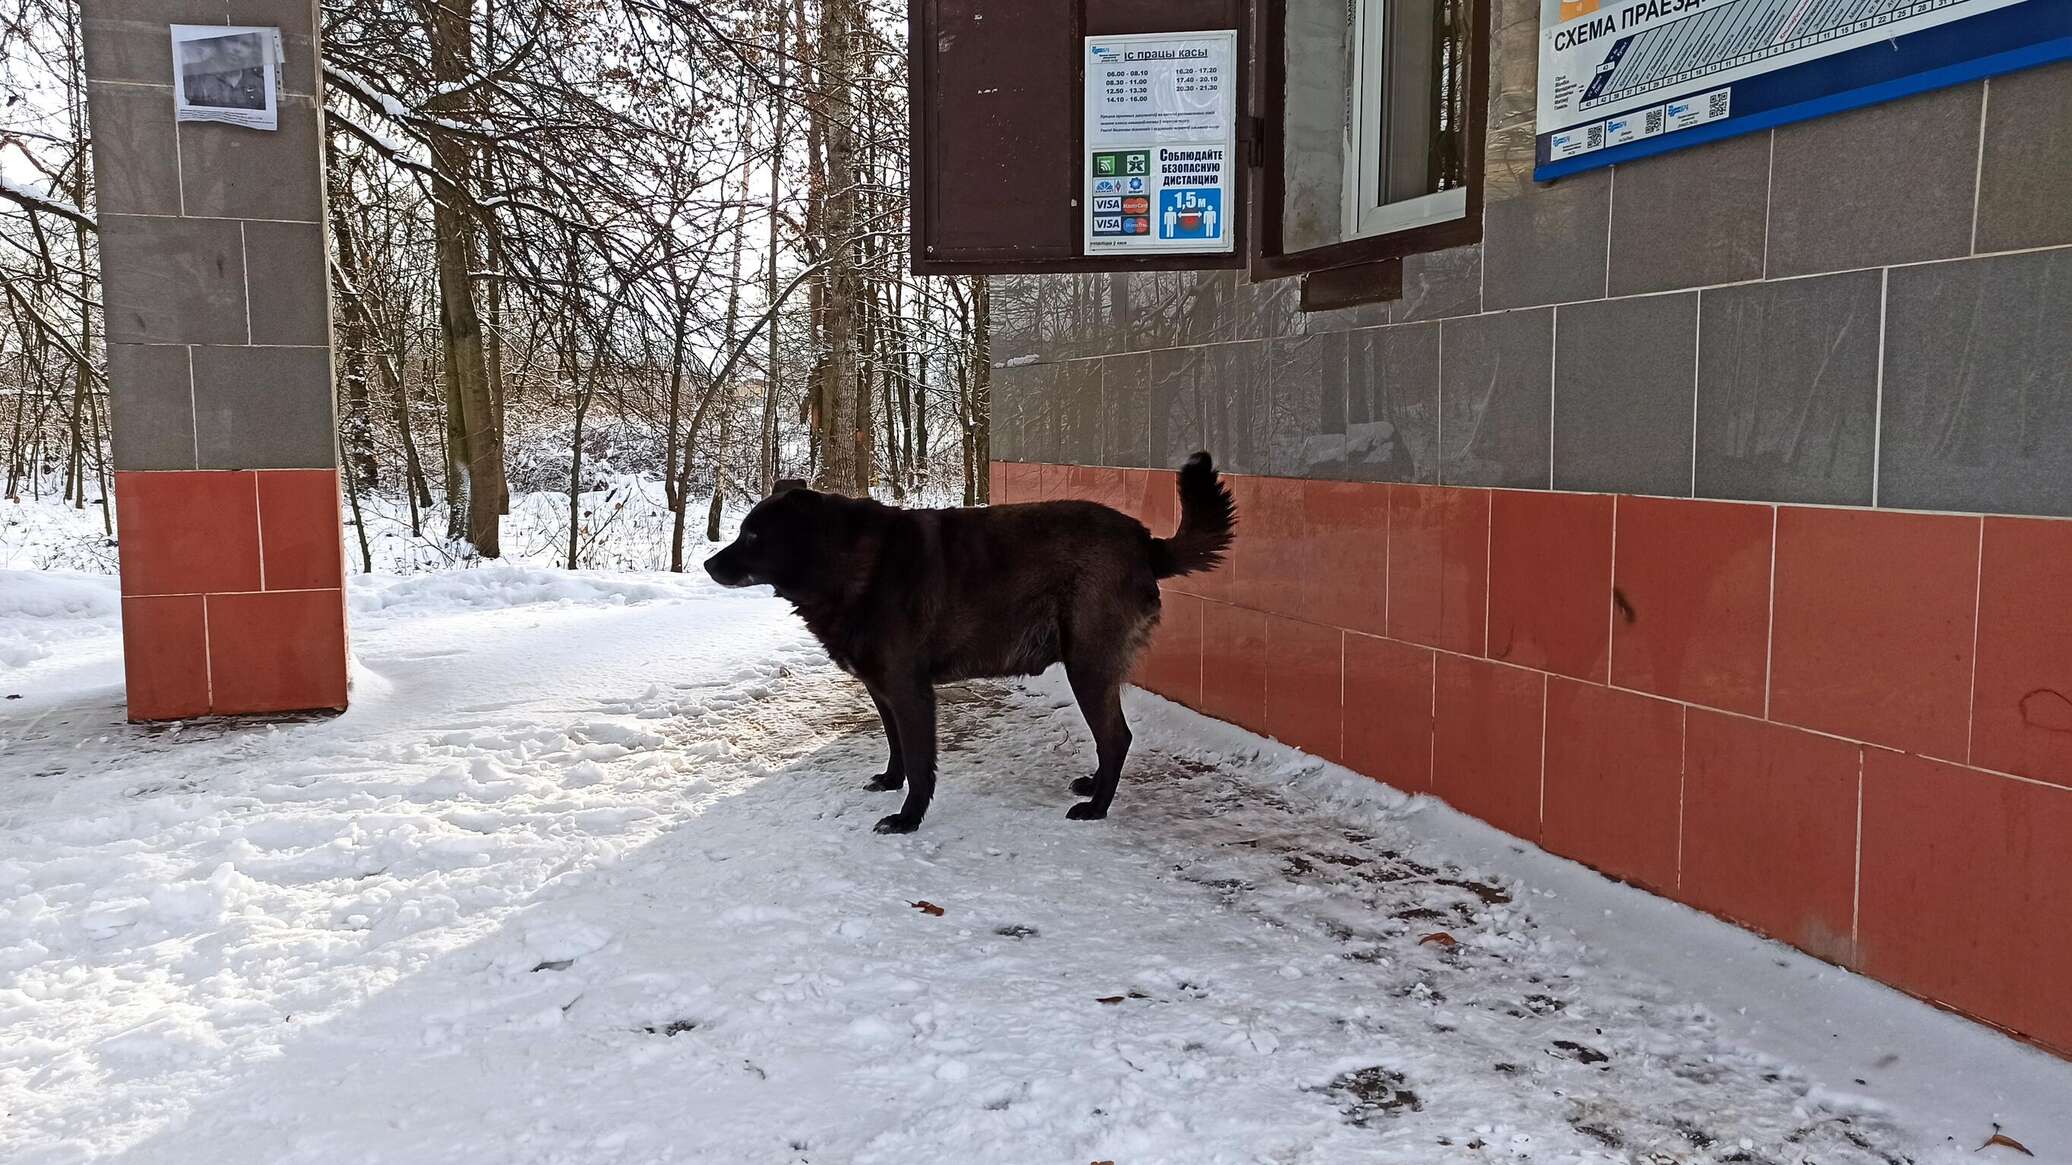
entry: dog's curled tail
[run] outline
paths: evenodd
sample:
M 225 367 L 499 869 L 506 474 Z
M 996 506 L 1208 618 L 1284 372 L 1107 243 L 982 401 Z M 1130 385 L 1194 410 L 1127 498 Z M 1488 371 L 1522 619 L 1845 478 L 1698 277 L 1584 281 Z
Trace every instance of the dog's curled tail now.
M 1188 459 L 1178 473 L 1180 520 L 1172 538 L 1152 539 L 1152 564 L 1155 575 L 1161 579 L 1207 571 L 1219 566 L 1232 541 L 1237 510 L 1229 490 L 1221 481 L 1208 452 L 1197 452 Z

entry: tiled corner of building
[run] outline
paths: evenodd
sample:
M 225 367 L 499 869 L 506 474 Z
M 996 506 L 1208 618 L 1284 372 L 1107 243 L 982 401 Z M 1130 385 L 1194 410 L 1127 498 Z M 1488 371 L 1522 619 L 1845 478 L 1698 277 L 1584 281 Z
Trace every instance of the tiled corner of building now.
M 172 120 L 169 22 L 238 20 L 239 5 L 87 0 L 81 12 L 97 186 L 129 714 L 135 720 L 344 707 L 346 653 L 321 123 L 314 4 L 248 6 L 254 21 L 278 26 L 282 51 L 277 129 Z

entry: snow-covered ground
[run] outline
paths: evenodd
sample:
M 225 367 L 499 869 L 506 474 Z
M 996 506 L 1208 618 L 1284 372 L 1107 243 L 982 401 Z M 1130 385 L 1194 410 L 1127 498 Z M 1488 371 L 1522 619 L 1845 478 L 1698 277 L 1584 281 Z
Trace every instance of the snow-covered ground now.
M 339 718 L 142 727 L 123 724 L 113 578 L 0 570 L 0 1160 L 12 1165 L 110 1158 L 136 1162 L 999 1163 L 1677 1162 L 1862 1163 L 2027 1160 L 2005 1146 L 1974 1153 L 1998 1125 L 2045 1161 L 2072 1161 L 2072 1067 L 1872 984 L 1545 856 L 1461 817 L 1148 697 L 1131 697 L 1138 743 L 1108 822 L 1066 822 L 1067 782 L 1091 767 L 1091 743 L 1057 678 L 945 690 L 943 785 L 923 831 L 894 839 L 870 831 L 887 797 L 862 788 L 883 757 L 869 705 L 766 592 L 723 592 L 695 578 L 505 567 L 353 580 L 354 707 Z

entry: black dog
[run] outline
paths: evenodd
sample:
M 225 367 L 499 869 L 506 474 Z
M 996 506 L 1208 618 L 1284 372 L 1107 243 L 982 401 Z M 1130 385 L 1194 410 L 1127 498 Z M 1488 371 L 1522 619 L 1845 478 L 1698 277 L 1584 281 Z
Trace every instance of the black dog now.
M 1231 542 L 1236 510 L 1207 453 L 1196 453 L 1178 473 L 1180 520 L 1173 538 L 1154 538 L 1140 522 L 1109 507 L 1086 501 L 1053 501 L 968 509 L 902 510 L 871 501 L 790 488 L 763 501 L 744 519 L 738 539 L 705 562 L 709 575 L 724 587 L 770 584 L 779 596 L 791 602 L 838 666 L 865 682 L 891 744 L 888 769 L 869 784 L 876 790 L 908 789 L 903 808 L 875 825 L 879 832 L 911 832 L 920 825 L 936 788 L 935 684 L 971 678 L 1037 674 L 1062 660 L 1073 691 L 1098 746 L 1098 771 L 1073 783 L 1074 792 L 1091 798 L 1068 811 L 1075 821 L 1106 817 L 1131 740 L 1118 693 L 1161 613 L 1157 580 L 1215 568 Z

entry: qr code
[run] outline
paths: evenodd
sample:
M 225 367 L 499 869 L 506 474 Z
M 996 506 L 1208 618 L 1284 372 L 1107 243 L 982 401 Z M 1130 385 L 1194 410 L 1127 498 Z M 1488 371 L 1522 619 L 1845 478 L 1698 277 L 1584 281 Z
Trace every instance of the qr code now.
M 1707 121 L 1727 116 L 1729 109 L 1730 90 L 1721 90 L 1708 95 Z
M 1650 136 L 1663 132 L 1664 126 L 1664 109 L 1659 106 L 1645 111 L 1642 136 Z
M 1585 150 L 1593 151 L 1604 147 L 1604 124 L 1599 123 L 1588 127 L 1585 131 Z

